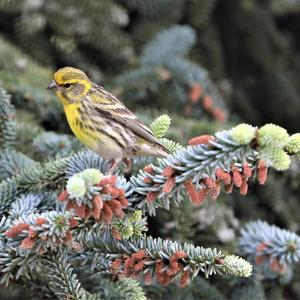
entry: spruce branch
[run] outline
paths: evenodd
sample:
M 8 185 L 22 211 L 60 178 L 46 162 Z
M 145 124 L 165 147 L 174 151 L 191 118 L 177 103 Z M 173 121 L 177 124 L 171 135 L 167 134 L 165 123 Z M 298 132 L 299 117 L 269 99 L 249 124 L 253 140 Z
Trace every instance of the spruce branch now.
M 183 148 L 183 146 L 176 142 L 172 140 L 165 138 L 161 138 L 160 141 L 162 145 L 168 149 L 170 153 L 172 153 L 178 150 Z
M 32 270 L 38 268 L 37 259 L 36 253 L 31 253 L 29 252 L 20 254 L 18 250 L 14 245 L 8 242 L 5 236 L 5 232 L 11 227 L 12 222 L 10 218 L 2 217 L 0 224 L 0 268 L 1 272 L 0 277 L 0 283 L 8 286 L 11 280 L 17 280 L 23 277 L 29 279 L 31 274 Z
M 258 129 L 246 124 L 241 124 L 230 130 L 219 132 L 213 136 L 205 135 L 190 140 L 191 146 L 179 150 L 163 159 L 159 159 L 157 164 L 150 164 L 131 178 L 131 183 L 136 195 L 136 206 L 147 210 L 149 214 L 154 214 L 157 207 L 169 209 L 170 199 L 177 204 L 181 201 L 184 188 L 194 203 L 199 205 L 207 197 L 216 200 L 221 190 L 221 184 L 224 184 L 226 192 L 230 193 L 234 187 L 238 187 L 242 195 L 248 194 L 248 179 L 257 177 L 260 184 L 264 184 L 267 178 L 268 167 L 272 167 L 278 170 L 286 170 L 290 164 L 290 155 L 298 153 L 288 153 L 286 148 L 290 140 L 286 130 L 272 124 L 268 124 Z M 299 143 L 297 139 L 293 139 L 293 143 Z M 294 144 L 293 149 L 299 149 Z
M 32 142 L 36 136 L 37 136 L 43 132 L 44 132 L 44 130 L 40 125 L 38 121 L 34 116 L 32 113 L 28 113 L 27 111 L 23 110 L 18 110 L 16 120 L 17 118 L 16 131 L 16 141 L 17 141 L 15 150 L 17 150 L 28 156 L 32 157 L 34 156 L 34 152 Z
M 1 277 L 0 284 L 6 285 L 7 287 L 12 280 L 16 281 L 22 277 L 29 279 L 33 270 L 39 271 L 38 264 L 37 255 L 33 253 L 27 253 L 20 256 L 18 252 L 11 246 L 6 244 L 5 242 L 1 241 L 0 244 L 0 261 Z
M 146 283 L 150 284 L 154 275 L 161 284 L 166 286 L 176 278 L 180 278 L 180 285 L 183 287 L 187 285 L 189 278 L 195 278 L 199 272 L 203 272 L 206 277 L 216 274 L 229 274 L 240 277 L 250 277 L 252 270 L 252 266 L 247 262 L 241 258 L 231 255 L 227 256 L 216 249 L 197 247 L 186 243 L 182 245 L 176 242 L 148 236 L 144 238 L 131 238 L 127 240 L 118 241 L 107 236 L 105 240 L 101 234 L 95 233 L 88 233 L 83 239 L 83 243 L 87 250 L 94 251 L 100 253 L 106 253 L 112 260 L 110 272 L 115 273 L 121 272 L 126 276 L 136 277 L 142 275 Z
M 150 125 L 150 127 L 155 136 L 160 140 L 161 144 L 165 146 L 171 153 L 176 151 L 177 150 L 183 148 L 180 144 L 166 138 L 165 137 L 169 128 L 171 123 L 171 119 L 168 115 L 164 114 L 155 119 Z
M 47 259 L 43 259 L 42 261 L 46 272 L 45 273 L 47 277 L 50 290 L 56 295 L 58 299 L 62 299 L 87 300 L 101 300 L 100 296 L 93 295 L 88 292 L 83 288 L 74 271 L 73 268 L 68 261 L 67 256 L 63 253 L 58 253 L 53 255 L 52 255 Z
M 155 119 L 151 124 L 150 127 L 152 131 L 157 138 L 163 138 L 166 134 L 170 126 L 171 122 L 171 120 L 169 116 L 165 114 L 164 114 Z
M 100 287 L 102 291 L 97 293 L 100 294 L 102 299 L 109 300 L 116 300 L 114 299 L 123 300 L 146 300 L 145 292 L 143 290 L 139 282 L 131 278 L 125 277 L 119 279 L 115 282 L 112 282 L 111 279 L 103 278 L 101 278 L 101 285 L 97 288 L 100 289 Z
M 102 174 L 106 174 L 109 168 L 109 162 L 104 159 L 100 156 L 93 152 L 89 150 L 87 150 L 71 156 L 70 157 L 67 163 L 66 172 L 66 177 L 69 178 L 76 174 L 81 172 L 89 168 L 94 169 L 98 169 Z
M 78 217 L 86 219 L 93 218 L 98 222 L 100 221 L 104 223 L 111 223 L 113 217 L 119 218 L 123 218 L 124 214 L 124 210 L 130 205 L 127 199 L 128 192 L 131 193 L 129 186 L 124 178 L 113 176 L 115 175 L 105 176 L 97 169 L 87 169 L 70 177 L 67 182 L 66 189 L 59 195 L 58 200 L 62 202 L 66 202 L 66 210 L 74 210 Z
M 6 212 L 15 199 L 23 193 L 36 192 L 47 189 L 59 187 L 63 181 L 65 181 L 64 175 L 69 161 L 68 157 L 60 159 L 49 162 L 42 164 L 35 164 L 27 168 L 20 174 L 10 178 L 0 183 L 0 213 Z
M 49 93 L 44 88 L 47 84 L 51 75 L 51 70 L 40 66 L 36 63 L 36 59 L 33 60 L 3 38 L 0 38 L 0 53 L 2 69 L 1 68 L 0 79 L 1 83 L 12 96 L 13 104 L 18 108 L 24 108 L 31 112 L 34 112 L 36 117 L 40 120 L 46 120 L 59 123 L 63 120 L 62 118 L 61 107 L 55 97 Z M 37 35 L 34 35 L 34 39 L 31 38 L 31 42 L 37 43 L 36 42 Z M 41 48 L 38 49 L 39 53 L 41 53 Z
M 141 63 L 147 65 L 164 65 L 165 60 L 170 57 L 182 57 L 186 55 L 195 41 L 196 36 L 194 31 L 191 27 L 187 26 L 174 26 L 168 30 L 165 30 L 156 35 L 153 40 L 148 43 L 143 51 L 141 59 Z
M 209 77 L 207 70 L 197 64 L 192 62 L 186 57 L 191 47 L 195 42 L 195 32 L 191 27 L 175 25 L 158 33 L 144 48 L 137 68 L 126 72 L 120 75 L 116 80 L 117 86 L 122 86 L 122 92 L 128 93 L 127 97 L 136 98 L 142 98 L 148 95 L 149 92 L 156 93 L 161 89 L 166 82 L 172 86 L 170 99 L 177 98 L 179 104 L 186 103 L 187 100 L 198 103 L 204 94 L 203 104 L 203 108 L 216 119 L 223 122 L 226 118 L 223 100 L 216 86 Z
M 241 258 L 231 255 L 226 256 L 215 249 L 206 249 L 186 244 L 180 245 L 175 242 L 165 241 L 149 237 L 133 238 L 124 234 L 119 237 L 112 231 L 94 230 L 96 227 L 89 230 L 85 227 L 78 227 L 74 232 L 77 240 L 90 251 L 100 250 L 99 254 L 106 252 L 113 259 L 118 258 L 112 262 L 112 266 L 123 259 L 124 275 L 133 276 L 142 271 L 149 274 L 155 270 L 158 279 L 161 284 L 166 285 L 180 275 L 181 286 L 185 286 L 188 282 L 189 277 L 195 277 L 201 270 L 207 276 L 216 273 L 226 273 L 237 276 L 243 276 L 247 277 L 251 275 L 251 266 Z M 72 227 L 77 227 L 78 223 L 71 214 L 54 212 L 24 215 L 13 221 L 5 232 L 8 242 L 21 251 L 25 250 L 29 252 L 38 253 L 49 251 L 56 251 L 64 246 L 71 246 L 73 241 Z M 125 195 L 125 191 L 114 188 L 116 181 L 116 176 L 103 177 L 99 170 L 93 169 L 88 169 L 69 178 L 66 191 L 59 196 L 59 200 L 65 201 L 66 197 L 72 197 L 68 200 L 75 201 L 77 206 L 68 206 L 81 218 L 88 219 L 90 214 L 96 221 L 104 215 L 106 223 L 107 217 L 105 205 L 116 215 L 120 208 L 109 203 L 113 201 L 117 202 L 116 198 L 110 197 L 121 197 L 119 201 L 123 203 L 122 199 Z M 89 207 L 88 198 L 84 198 L 87 187 L 100 194 L 92 194 L 91 200 L 94 206 L 87 214 L 82 214 L 82 207 L 85 211 Z M 133 227 L 142 221 L 141 216 L 135 211 L 128 214 L 125 218 L 133 223 Z M 129 270 L 126 260 L 130 254 L 133 265 Z M 101 199 L 102 206 L 95 202 L 95 197 Z M 135 262 L 137 255 L 142 255 L 142 258 Z M 169 265 L 168 271 L 165 271 L 164 265 Z M 109 198 L 105 198 L 108 192 L 111 193 Z M 141 223 L 138 228 L 142 229 L 144 225 Z M 125 227 L 119 226 L 120 231 Z M 84 187 L 84 194 L 80 192 Z M 117 227 L 117 222 L 112 225 Z M 138 263 L 138 269 L 134 264 Z M 81 182 L 78 189 L 79 179 Z M 150 270 L 147 265 L 151 266 Z
M 74 174 L 87 168 L 98 168 L 104 173 L 107 171 L 109 163 L 98 155 L 90 151 L 85 151 L 68 157 L 54 160 L 44 163 L 36 163 L 26 168 L 19 174 L 1 182 L 0 185 L 0 213 L 6 212 L 15 199 L 23 193 L 36 192 L 44 191 L 48 189 L 54 189 L 59 188 L 66 178 L 70 177 Z M 14 155 L 14 152 L 11 153 L 5 152 L 9 155 Z M 124 184 L 127 186 L 126 190 L 128 190 L 128 184 Z M 14 160 L 10 156 L 9 160 Z
M 247 169 L 255 170 L 258 159 L 256 150 L 251 147 L 250 144 L 242 145 L 236 142 L 232 137 L 232 131 L 225 131 L 216 133 L 215 137 L 210 136 L 210 139 L 204 141 L 205 143 L 184 148 L 170 155 L 164 159 L 160 159 L 156 165 L 152 164 L 140 171 L 137 176 L 130 179 L 135 193 L 139 195 L 140 202 L 137 206 L 147 210 L 150 214 L 154 214 L 157 207 L 162 207 L 168 209 L 171 197 L 177 204 L 181 201 L 184 185 L 195 204 L 202 202 L 206 195 L 211 194 L 212 198 L 216 198 L 221 182 L 225 182 L 225 186 L 230 186 L 234 183 L 237 187 L 241 187 L 243 172 L 247 163 Z M 218 177 L 218 169 L 224 170 Z M 244 180 L 248 180 L 248 176 L 244 176 Z M 241 182 L 239 184 L 237 176 Z M 198 198 L 202 195 L 202 199 Z M 225 177 L 228 177 L 227 182 Z
M 38 207 L 42 205 L 41 204 L 44 199 L 43 195 L 39 193 L 35 193 L 37 194 L 32 194 L 22 195 L 13 202 L 9 211 L 9 217 L 12 219 L 16 219 L 22 216 L 27 216 L 38 211 Z
M 86 298 L 76 297 L 74 295 L 82 294 L 82 289 L 76 278 L 72 271 L 71 266 L 68 264 L 66 255 L 59 252 L 54 253 L 59 249 L 68 245 L 72 242 L 72 234 L 69 229 L 78 224 L 69 213 L 61 213 L 54 211 L 45 213 L 24 215 L 15 220 L 6 219 L 2 220 L 1 225 L 0 263 L 2 271 L 1 283 L 8 284 L 10 279 L 18 280 L 21 276 L 25 280 L 34 280 L 39 276 L 34 276 L 35 272 L 40 274 L 44 273 L 48 279 L 47 283 L 54 294 L 58 295 L 64 293 L 73 295 L 77 299 L 97 299 L 100 297 L 92 297 L 86 293 Z
M 276 274 L 284 274 L 287 270 L 287 268 L 300 260 L 300 238 L 297 234 L 259 220 L 259 221 L 249 223 L 242 229 L 239 244 L 239 251 L 242 255 L 247 257 L 255 264 L 256 268 L 264 272 L 270 271 Z
M 74 144 L 72 141 L 71 136 L 64 134 L 59 134 L 52 132 L 43 132 L 34 138 L 33 145 L 34 151 L 38 158 L 45 159 L 57 157 L 61 156 L 61 157 L 65 156 L 75 149 L 73 149 Z
M 21 195 L 22 191 L 17 185 L 17 177 L 13 177 L 1 182 L 0 185 L 0 213 L 2 214 L 6 212 L 10 207 L 10 206 L 13 202 L 17 196 Z M 23 190 L 24 193 L 27 190 Z
M 0 148 L 3 149 L 8 148 L 12 148 L 15 144 L 16 127 L 15 122 L 15 110 L 13 106 L 10 102 L 10 98 L 11 98 L 4 89 L 0 87 Z
M 28 215 L 24 215 L 14 220 L 9 224 L 8 228 L 4 233 L 4 235 L 7 239 L 8 243 L 21 253 L 24 251 L 40 254 L 42 254 L 48 251 L 56 251 L 63 247 L 72 247 L 73 236 L 71 230 L 72 228 L 77 226 L 78 222 L 74 218 L 72 214 L 68 212 L 49 211 L 42 213 L 32 213 Z
M 130 210 L 140 208 L 152 214 L 157 207 L 168 208 L 170 201 L 179 202 L 181 194 L 185 190 L 194 202 L 199 205 L 206 195 L 213 199 L 217 198 L 222 183 L 228 191 L 235 185 L 244 195 L 247 191 L 244 186 L 255 174 L 261 184 L 265 182 L 268 167 L 278 168 L 278 161 L 272 156 L 268 159 L 262 160 L 260 155 L 269 149 L 281 150 L 287 155 L 298 154 L 298 139 L 289 137 L 284 129 L 270 124 L 258 129 L 246 124 L 241 124 L 232 129 L 211 135 L 200 136 L 191 140 L 190 145 L 146 167 L 128 181 L 121 177 L 113 175 L 107 176 L 103 175 L 107 169 L 107 163 L 103 159 L 89 151 L 81 152 L 63 159 L 54 160 L 44 164 L 37 164 L 25 170 L 20 174 L 8 179 L 0 184 L 1 200 L 3 212 L 7 209 L 18 195 L 48 188 L 58 189 L 67 178 L 66 190 L 58 197 L 60 201 L 71 201 L 70 212 L 63 213 L 55 211 L 35 213 L 40 201 L 26 207 L 26 198 L 22 198 L 25 203 L 15 202 L 10 212 L 11 217 L 3 228 L 5 239 L 5 249 L 13 248 L 16 257 L 8 258 L 12 261 L 25 260 L 23 253 L 33 260 L 30 266 L 35 266 L 35 255 L 42 252 L 51 253 L 64 247 L 73 248 L 73 241 L 79 242 L 80 248 L 99 255 L 106 255 L 110 262 L 98 267 L 113 273 L 121 273 L 134 277 L 143 275 L 146 283 L 150 283 L 154 275 L 163 286 L 179 278 L 180 286 L 184 286 L 201 271 L 207 277 L 216 273 L 247 277 L 251 275 L 252 266 L 243 259 L 233 255 L 225 255 L 217 250 L 185 244 L 181 245 L 175 242 L 136 235 L 129 235 L 125 225 L 127 218 L 134 218 L 140 229 L 145 225 L 140 216 L 133 216 Z M 282 264 L 298 260 L 298 240 L 293 236 L 293 243 L 288 244 L 287 253 L 276 250 L 277 256 L 272 253 L 272 267 L 280 271 Z M 104 204 L 116 215 L 124 216 L 124 224 L 119 224 L 111 218 L 112 214 L 107 211 L 103 214 L 108 222 L 104 222 L 105 226 L 94 224 L 89 219 L 89 215 L 97 222 L 100 218 Z M 20 272 L 13 262 L 5 278 L 5 282 L 17 272 L 26 274 L 25 269 Z M 109 227 L 105 223 L 109 223 L 122 233 L 119 237 L 110 230 L 103 230 Z M 291 239 L 291 235 L 284 234 L 280 241 L 287 243 Z M 80 207 L 86 207 L 84 216 L 80 214 Z M 80 217 L 74 220 L 73 211 Z M 268 247 L 263 246 L 261 251 L 267 251 Z M 85 226 L 80 226 L 81 222 L 87 222 Z M 19 213 L 19 218 L 12 218 Z
M 13 149 L 5 149 L 1 151 L 0 152 L 0 180 L 6 179 L 10 177 L 18 175 L 22 173 L 24 169 L 34 166 L 36 162 L 30 158 L 20 152 L 18 152 Z
M 182 199 L 182 193 L 187 192 L 193 202 L 200 205 L 207 195 L 212 199 L 216 199 L 220 193 L 221 183 L 225 186 L 226 192 L 231 192 L 234 186 L 239 188 L 241 194 L 246 195 L 248 188 L 248 179 L 256 176 L 260 184 L 265 183 L 269 166 L 279 170 L 288 169 L 290 162 L 290 156 L 296 153 L 287 152 L 286 148 L 290 141 L 286 132 L 283 128 L 271 124 L 261 127 L 256 137 L 256 129 L 250 126 L 243 126 L 239 125 L 230 130 L 219 132 L 213 136 L 207 135 L 198 137 L 191 140 L 191 146 L 179 150 L 163 159 L 159 159 L 157 163 L 149 165 L 138 172 L 137 176 L 132 176 L 128 183 L 123 179 L 117 180 L 119 189 L 123 189 L 131 206 L 145 210 L 150 214 L 155 214 L 155 209 L 159 207 L 169 209 L 171 199 L 178 205 Z M 26 169 L 19 175 L 2 182 L 0 186 L 1 201 L 0 206 L 0 211 L 4 212 L 18 195 L 25 192 L 32 192 L 47 188 L 56 188 L 69 177 L 86 168 L 99 168 L 101 173 L 106 174 L 108 164 L 105 160 L 89 151 L 60 159 Z M 293 138 L 293 149 L 298 149 L 294 144 L 298 140 Z
M 142 66 L 144 67 L 137 68 L 127 71 L 123 74 L 119 75 L 116 79 L 116 85 L 122 87 L 122 90 L 126 90 L 126 95 L 131 99 L 137 99 L 142 98 L 147 96 L 149 90 L 153 92 L 157 92 L 161 83 L 161 69 L 158 69 L 157 66 Z M 171 76 L 164 70 L 164 77 Z M 152 79 L 150 83 L 149 80 L 150 76 Z
M 131 237 L 143 237 L 144 232 L 148 231 L 147 223 L 147 219 L 146 217 L 142 218 L 142 211 L 140 210 L 136 210 L 126 214 L 124 218 L 120 219 L 117 219 L 112 222 L 112 233 L 116 239 L 125 239 L 125 240 Z

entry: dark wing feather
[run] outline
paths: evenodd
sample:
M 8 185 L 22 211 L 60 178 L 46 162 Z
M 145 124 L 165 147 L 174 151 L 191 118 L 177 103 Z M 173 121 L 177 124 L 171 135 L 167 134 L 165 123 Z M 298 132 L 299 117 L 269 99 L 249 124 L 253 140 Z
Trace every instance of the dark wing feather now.
M 101 87 L 97 85 L 97 93 L 101 93 L 100 99 L 103 96 L 107 102 L 107 99 L 113 105 L 109 108 L 106 101 L 104 105 L 102 105 L 101 101 L 95 103 L 94 109 L 100 114 L 105 117 L 111 119 L 125 127 L 126 127 L 140 137 L 150 142 L 159 146 L 163 149 L 168 153 L 169 152 L 158 140 L 153 134 L 151 130 L 145 125 L 119 100 L 107 91 Z
M 97 106 L 95 109 L 96 111 L 105 117 L 109 118 L 122 125 L 126 127 L 140 137 L 148 141 L 159 145 L 163 148 L 164 148 L 150 130 L 142 123 L 136 118 L 134 119 L 130 119 L 124 116 L 125 115 L 121 116 L 119 114 L 115 114 L 111 111 L 104 110 L 104 109 Z

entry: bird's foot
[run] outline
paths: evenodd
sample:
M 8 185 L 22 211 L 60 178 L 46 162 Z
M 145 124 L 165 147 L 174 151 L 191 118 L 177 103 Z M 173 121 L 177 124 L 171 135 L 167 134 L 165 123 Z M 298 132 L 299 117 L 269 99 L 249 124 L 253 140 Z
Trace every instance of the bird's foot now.
M 114 172 L 119 163 L 120 163 L 121 159 L 114 159 L 110 161 L 110 166 L 107 174 L 110 175 L 112 175 Z M 122 160 L 126 167 L 124 170 L 124 173 L 130 173 L 132 166 L 132 159 L 124 158 Z
M 120 160 L 118 160 L 112 159 L 114 160 L 111 160 L 109 169 L 107 173 L 107 175 L 112 175 L 118 164 L 119 164 Z
M 124 170 L 124 173 L 128 173 L 126 174 L 130 173 L 132 166 L 132 159 L 124 158 L 122 159 L 124 160 L 122 160 L 126 167 Z

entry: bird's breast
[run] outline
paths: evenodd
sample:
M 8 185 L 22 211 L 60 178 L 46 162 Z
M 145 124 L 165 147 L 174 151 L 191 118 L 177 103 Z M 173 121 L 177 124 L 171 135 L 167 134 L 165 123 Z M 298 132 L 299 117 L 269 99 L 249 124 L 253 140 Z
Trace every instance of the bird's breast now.
M 84 144 L 88 147 L 91 148 L 95 142 L 95 138 L 93 133 L 91 129 L 89 129 L 85 121 L 82 117 L 82 113 L 80 109 L 80 105 L 76 104 L 71 104 L 64 107 L 67 120 L 72 131 L 77 138 Z
M 128 140 L 121 135 L 123 128 L 117 128 L 120 130 L 115 130 L 112 125 L 108 122 L 101 118 L 94 117 L 93 119 L 89 118 L 92 116 L 86 116 L 82 110 L 82 107 L 76 104 L 72 104 L 65 107 L 65 113 L 70 127 L 73 132 L 78 139 L 86 146 L 103 157 L 107 159 L 111 159 L 122 158 L 126 152 L 127 144 L 130 140 L 128 136 Z

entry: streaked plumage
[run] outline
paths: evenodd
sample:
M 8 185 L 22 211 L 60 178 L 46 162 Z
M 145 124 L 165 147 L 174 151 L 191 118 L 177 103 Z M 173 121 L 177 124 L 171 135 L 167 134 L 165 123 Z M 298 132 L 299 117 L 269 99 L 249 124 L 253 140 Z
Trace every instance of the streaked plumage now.
M 149 128 L 148 128 L 120 101 L 102 87 L 92 82 L 85 73 L 78 69 L 70 67 L 65 67 L 57 71 L 54 75 L 54 79 L 50 84 L 48 89 L 55 89 L 57 95 L 63 104 L 65 113 L 69 124 L 73 132 L 81 142 L 91 149 L 105 158 L 111 160 L 119 160 L 123 158 L 130 158 L 136 156 L 164 156 L 168 154 L 168 150 L 157 140 Z

